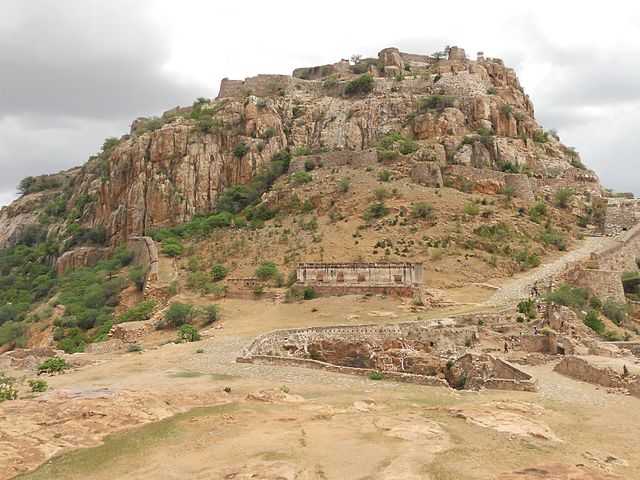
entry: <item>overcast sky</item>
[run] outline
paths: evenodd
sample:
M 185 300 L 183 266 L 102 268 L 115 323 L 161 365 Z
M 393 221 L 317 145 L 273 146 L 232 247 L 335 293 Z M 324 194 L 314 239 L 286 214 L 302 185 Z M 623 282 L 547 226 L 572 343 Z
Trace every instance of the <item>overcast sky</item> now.
M 0 206 L 15 198 L 15 185 L 25 176 L 53 172 L 83 163 L 101 144 L 105 137 L 125 134 L 135 116 L 158 114 L 177 105 L 189 105 L 197 96 L 215 97 L 221 77 L 242 78 L 260 73 L 290 73 L 294 67 L 329 63 L 356 53 L 373 56 L 383 47 L 394 46 L 413 53 L 430 53 L 447 45 L 461 45 L 473 58 L 479 49 L 515 68 L 524 87 L 534 103 L 538 120 L 547 128 L 556 128 L 565 144 L 577 147 L 587 165 L 596 170 L 605 184 L 617 190 L 640 192 L 640 167 L 635 155 L 640 148 L 640 8 L 630 1 L 572 2 L 438 1 L 351 2 L 343 1 L 252 1 L 236 2 L 140 0 L 2 0 L 0 23 Z

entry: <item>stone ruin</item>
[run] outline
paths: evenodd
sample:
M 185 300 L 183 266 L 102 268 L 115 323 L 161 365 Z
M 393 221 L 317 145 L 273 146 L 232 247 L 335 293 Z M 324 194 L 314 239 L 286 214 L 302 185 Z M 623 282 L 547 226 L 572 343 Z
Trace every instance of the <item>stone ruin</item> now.
M 479 340 L 479 329 L 472 325 L 458 325 L 452 318 L 432 321 L 405 322 L 396 324 L 318 327 L 274 331 L 260 336 L 246 349 L 236 361 L 246 363 L 260 363 L 274 365 L 300 366 L 356 375 L 369 375 L 373 372 L 382 373 L 385 378 L 398 381 L 436 386 L 449 386 L 459 389 L 472 389 L 487 388 L 532 391 L 536 390 L 536 380 L 507 362 L 487 354 L 477 354 L 469 351 Z M 469 318 L 461 317 L 463 323 Z
M 298 265 L 296 273 L 298 286 L 311 287 L 319 294 L 337 295 L 371 293 L 389 294 L 401 296 L 413 296 L 419 292 L 423 279 L 423 269 L 422 264 L 414 263 L 397 263 L 378 262 L 374 263 L 303 263 Z

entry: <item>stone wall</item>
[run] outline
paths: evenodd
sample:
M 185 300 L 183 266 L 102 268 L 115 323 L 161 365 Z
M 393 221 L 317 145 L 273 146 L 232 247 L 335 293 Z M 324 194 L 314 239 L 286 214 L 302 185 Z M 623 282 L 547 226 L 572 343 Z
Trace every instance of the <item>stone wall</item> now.
M 240 363 L 255 363 L 278 366 L 288 366 L 312 368 L 343 374 L 362 376 L 367 376 L 372 373 L 377 371 L 373 369 L 358 368 L 336 365 L 311 359 L 294 358 L 294 357 L 287 358 L 275 356 L 263 355 L 258 355 L 251 357 L 241 357 L 236 360 Z M 421 385 L 447 387 L 448 385 L 445 380 L 437 377 L 399 372 L 384 372 L 384 378 L 398 382 L 419 384 Z
M 144 269 L 146 273 L 145 285 L 149 282 L 154 282 L 158 281 L 159 267 L 159 259 L 157 247 L 152 238 L 144 236 L 129 237 L 127 241 L 127 249 L 134 254 L 133 262 Z
M 351 68 L 348 60 L 342 60 L 336 63 L 310 67 L 295 68 L 291 76 L 305 80 L 320 80 L 332 75 L 337 75 L 347 73 L 351 73 Z
M 616 388 L 627 389 L 632 395 L 640 397 L 640 377 L 633 375 L 625 376 L 609 368 L 602 368 L 591 364 L 585 359 L 573 356 L 563 359 L 554 369 L 554 371 L 575 379 L 609 388 Z
M 502 191 L 507 186 L 513 187 L 513 196 L 531 203 L 535 198 L 535 184 L 527 175 L 506 173 L 495 170 L 483 169 L 462 165 L 449 165 L 443 169 L 443 175 L 448 182 L 459 188 L 462 188 L 461 182 L 470 183 L 473 190 L 482 193 L 494 194 Z
M 249 95 L 264 96 L 273 96 L 285 91 L 291 84 L 292 78 L 287 75 L 277 75 L 261 74 L 257 76 L 247 78 L 244 80 L 231 80 L 226 78 L 221 81 L 219 92 L 217 97 L 218 99 L 232 97 L 245 97 Z
M 365 288 L 372 287 L 412 287 L 422 284 L 422 264 L 406 263 L 389 263 L 382 262 L 378 263 L 307 263 L 299 264 L 297 268 L 297 284 L 322 287 L 327 286 L 344 288 L 349 287 Z
M 607 202 L 605 220 L 605 232 L 609 235 L 616 235 L 631 229 L 640 222 L 640 201 L 635 199 L 616 199 L 608 198 Z
M 293 172 L 304 171 L 309 166 L 316 168 L 326 167 L 351 166 L 357 168 L 361 168 L 377 165 L 377 153 L 375 149 L 358 151 L 343 150 L 295 157 L 290 163 L 289 172 Z
M 73 250 L 65 252 L 56 261 L 56 271 L 59 276 L 70 270 L 85 267 L 93 267 L 101 260 L 105 258 L 108 254 L 109 250 L 105 248 L 91 247 L 80 247 Z
M 388 340 L 404 339 L 428 343 L 432 348 L 442 350 L 455 350 L 456 346 L 464 345 L 472 341 L 478 334 L 477 328 L 473 326 L 460 327 L 452 326 L 439 326 L 437 321 L 417 321 L 383 325 L 371 325 L 316 327 L 297 329 L 276 330 L 257 337 L 252 344 L 243 351 L 242 357 L 251 357 L 256 355 L 279 356 L 290 357 L 294 351 L 304 352 L 310 344 L 325 341 L 333 341 L 349 343 L 365 341 L 380 344 Z
M 622 272 L 597 269 L 588 269 L 579 265 L 575 268 L 568 271 L 564 278 L 566 282 L 574 286 L 584 288 L 588 290 L 594 295 L 603 300 L 612 299 L 618 302 L 625 302 L 625 295 L 622 282 Z
M 413 164 L 410 171 L 410 177 L 414 183 L 430 187 L 439 188 L 444 185 L 441 169 L 437 162 L 419 162 Z

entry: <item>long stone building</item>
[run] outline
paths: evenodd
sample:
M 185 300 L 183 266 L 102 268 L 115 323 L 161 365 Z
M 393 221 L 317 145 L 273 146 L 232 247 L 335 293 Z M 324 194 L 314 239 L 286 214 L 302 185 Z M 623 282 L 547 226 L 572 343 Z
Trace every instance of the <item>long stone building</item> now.
M 423 271 L 422 264 L 416 263 L 399 263 L 378 262 L 374 263 L 302 263 L 297 266 L 297 284 L 303 286 L 309 286 L 321 294 L 379 293 L 394 294 L 404 296 L 411 296 L 419 289 L 423 279 Z

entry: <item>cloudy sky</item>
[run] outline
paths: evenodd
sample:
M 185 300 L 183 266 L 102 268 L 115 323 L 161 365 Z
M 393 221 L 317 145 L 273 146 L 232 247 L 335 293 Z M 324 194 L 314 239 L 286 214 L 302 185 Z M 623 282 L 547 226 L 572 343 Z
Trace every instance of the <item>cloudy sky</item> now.
M 447 3 L 426 1 L 365 2 L 327 1 L 252 1 L 236 2 L 141 0 L 3 0 L 0 21 L 0 206 L 15 198 L 15 187 L 23 176 L 53 172 L 83 163 L 89 155 L 96 152 L 105 137 L 124 134 L 136 116 L 156 114 L 178 105 L 189 105 L 197 96 L 215 97 L 221 77 L 242 78 L 260 73 L 290 73 L 294 67 L 329 63 L 356 53 L 372 56 L 387 45 L 417 53 L 430 53 L 447 45 L 459 45 L 472 55 L 481 50 L 489 56 L 502 58 L 518 71 L 521 82 L 534 101 L 538 118 L 546 128 L 556 128 L 564 142 L 579 149 L 585 162 L 597 171 L 605 184 L 617 190 L 640 192 L 640 170 L 636 155 L 640 148 L 640 8 L 627 1 L 589 2 L 560 2 L 452 1 Z

